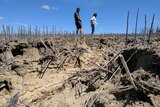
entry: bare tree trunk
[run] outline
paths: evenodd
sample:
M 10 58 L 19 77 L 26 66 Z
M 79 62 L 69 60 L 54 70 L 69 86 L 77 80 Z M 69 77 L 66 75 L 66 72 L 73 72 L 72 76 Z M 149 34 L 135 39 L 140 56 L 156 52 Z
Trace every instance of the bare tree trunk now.
M 136 42 L 137 30 L 138 20 L 139 12 L 139 8 L 137 11 L 136 21 L 135 32 L 135 44 Z
M 125 48 L 127 46 L 128 34 L 128 28 L 129 16 L 129 10 L 128 13 L 127 17 L 127 21 L 126 34 L 126 39 Z
M 145 14 L 145 20 L 144 33 L 144 43 L 146 41 L 147 31 L 147 16 Z
M 150 42 L 151 35 L 153 32 L 153 26 L 155 15 L 154 13 L 153 16 L 152 21 L 149 33 L 148 41 L 148 45 Z

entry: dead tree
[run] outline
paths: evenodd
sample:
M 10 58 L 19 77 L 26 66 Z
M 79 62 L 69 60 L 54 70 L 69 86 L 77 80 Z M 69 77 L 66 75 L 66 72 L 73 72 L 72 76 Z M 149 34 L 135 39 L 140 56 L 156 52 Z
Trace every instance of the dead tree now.
M 153 27 L 155 15 L 154 13 L 153 16 L 150 29 L 149 31 L 148 44 L 150 43 L 151 34 L 153 33 Z
M 127 19 L 127 23 L 126 32 L 126 42 L 125 40 L 126 44 L 125 42 L 125 48 L 127 46 L 128 34 L 128 28 L 129 24 L 128 26 L 129 22 L 129 13 L 131 12 L 128 11 Z
M 144 42 L 145 42 L 147 34 L 147 16 L 145 14 L 145 20 L 144 33 Z
M 137 11 L 136 23 L 135 32 L 135 44 L 136 42 L 137 29 L 138 20 L 139 12 L 139 8 Z

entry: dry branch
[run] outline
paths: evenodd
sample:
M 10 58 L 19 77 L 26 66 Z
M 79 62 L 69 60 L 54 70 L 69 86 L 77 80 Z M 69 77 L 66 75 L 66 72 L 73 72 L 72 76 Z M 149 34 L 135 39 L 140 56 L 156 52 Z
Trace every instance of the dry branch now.
M 39 78 L 43 78 L 43 76 L 48 67 L 52 60 L 53 59 L 49 59 L 46 63 L 44 68 L 42 67 L 40 73 L 41 73 L 39 77 Z M 45 65 L 41 65 L 43 66 Z
M 5 81 L 0 81 L 0 91 L 4 89 L 5 89 L 10 92 L 12 91 L 10 91 L 12 88 L 12 83 L 10 81 L 4 80 Z
M 135 85 L 132 77 L 128 67 L 124 59 L 123 55 L 120 55 L 120 58 L 123 65 L 130 79 L 131 84 L 133 85 L 135 90 L 137 90 L 137 89 L 136 85 Z
M 68 57 L 69 59 L 70 55 L 66 55 L 60 62 L 57 66 L 57 68 L 61 68 L 67 59 Z
M 102 70 L 108 72 L 110 72 L 108 70 L 98 64 L 94 61 L 92 60 L 88 60 L 97 66 Z
M 122 68 L 121 67 L 120 65 L 114 72 L 108 81 L 110 81 L 115 75 L 119 70 L 120 68 L 122 69 L 124 68 L 124 65 Z M 127 59 L 126 63 L 128 63 L 133 56 L 138 52 L 136 51 L 134 52 L 133 52 L 131 56 Z
M 153 98 L 154 95 L 147 95 L 149 96 L 152 103 L 154 107 L 160 107 L 158 106 L 157 106 Z
M 117 59 L 121 53 L 122 52 L 119 53 L 110 60 L 104 67 L 108 66 L 110 63 L 115 62 L 116 59 L 117 61 Z
M 15 95 L 10 98 L 7 102 L 6 107 L 16 107 L 17 101 L 18 103 L 19 93 L 21 92 L 17 92 Z
M 89 86 L 94 84 L 97 80 L 101 78 L 101 75 L 99 73 L 98 75 L 94 77 L 94 78 L 89 81 Z
M 96 94 L 92 96 L 91 96 L 87 102 L 86 100 L 84 107 L 92 107 L 95 102 L 101 95 L 102 94 Z
M 156 91 L 157 90 L 160 94 L 160 87 L 158 86 L 154 86 L 147 82 L 142 80 L 140 80 L 140 83 L 144 85 L 145 86 L 152 88 L 152 90 Z M 150 89 L 150 91 L 151 91 L 151 90 Z
M 81 94 L 83 91 L 82 84 L 80 80 L 78 80 L 75 85 L 75 98 L 77 96 L 81 96 Z
M 131 85 L 127 85 L 129 86 L 122 86 L 117 88 L 113 90 L 112 89 L 110 93 L 120 93 L 128 91 L 133 89 L 134 87 Z
M 76 57 L 76 61 L 74 65 L 74 67 L 78 66 L 79 68 L 83 65 L 81 65 L 81 61 L 79 57 Z
M 54 55 L 54 54 L 53 50 L 49 49 L 47 45 L 46 45 L 42 39 L 40 39 L 41 42 L 49 53 L 53 55 Z

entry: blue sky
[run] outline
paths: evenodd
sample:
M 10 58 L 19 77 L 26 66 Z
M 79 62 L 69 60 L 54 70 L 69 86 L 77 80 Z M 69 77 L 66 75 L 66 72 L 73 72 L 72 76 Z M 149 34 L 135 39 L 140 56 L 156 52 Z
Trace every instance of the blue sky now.
M 83 22 L 83 27 L 84 33 L 90 33 L 91 28 L 89 23 L 92 15 L 95 11 L 98 14 L 97 19 L 98 24 L 96 28 L 96 33 L 125 33 L 127 12 L 130 11 L 129 32 L 134 32 L 136 17 L 138 7 L 140 11 L 139 15 L 138 28 L 143 27 L 144 27 L 144 18 L 145 14 L 147 15 L 147 19 L 148 21 L 147 25 L 149 28 L 152 18 L 152 17 L 155 12 L 155 20 L 154 27 L 159 26 L 160 26 L 160 0 L 0 0 L 0 26 L 5 25 L 12 25 L 16 26 L 19 24 L 26 25 L 24 26 L 30 25 L 34 26 L 36 25 L 42 27 L 43 25 L 47 25 L 50 29 L 52 27 L 50 26 L 55 26 L 60 30 L 66 30 L 71 32 L 76 30 L 75 29 L 74 19 L 73 15 L 77 7 L 80 7 L 81 11 L 80 10 L 80 15 Z

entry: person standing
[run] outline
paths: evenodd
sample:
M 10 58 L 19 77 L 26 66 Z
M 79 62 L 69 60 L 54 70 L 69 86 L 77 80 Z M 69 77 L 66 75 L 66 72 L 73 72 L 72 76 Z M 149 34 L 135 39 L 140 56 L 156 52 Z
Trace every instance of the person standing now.
M 76 27 L 76 33 L 77 35 L 79 31 L 81 36 L 83 32 L 82 27 L 82 20 L 80 18 L 80 8 L 77 8 L 75 13 L 74 14 L 75 23 Z
M 94 34 L 96 25 L 98 23 L 96 21 L 97 13 L 94 13 L 90 21 L 91 25 L 91 34 Z

